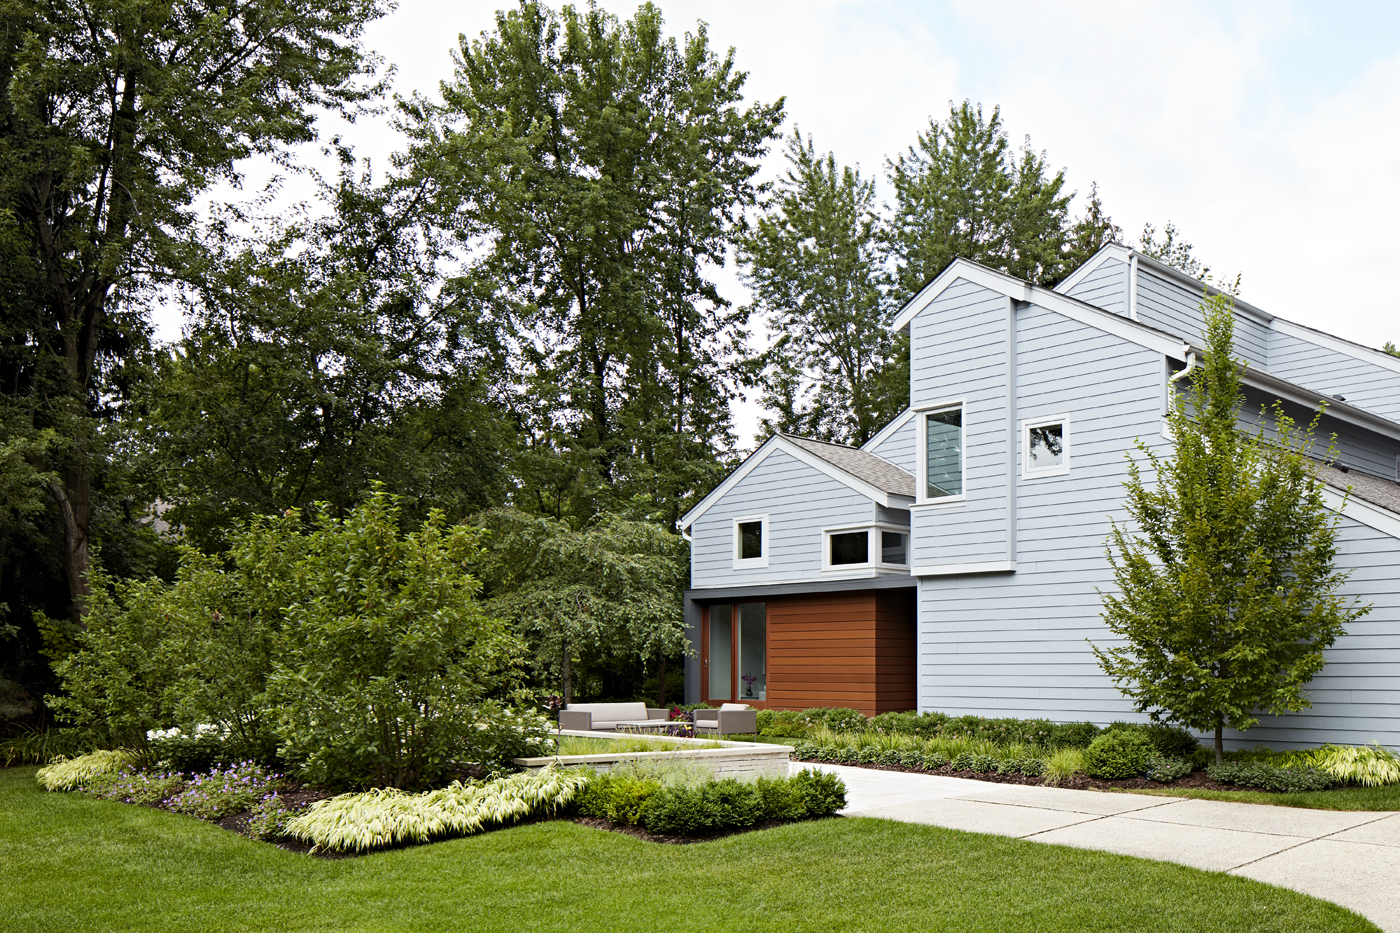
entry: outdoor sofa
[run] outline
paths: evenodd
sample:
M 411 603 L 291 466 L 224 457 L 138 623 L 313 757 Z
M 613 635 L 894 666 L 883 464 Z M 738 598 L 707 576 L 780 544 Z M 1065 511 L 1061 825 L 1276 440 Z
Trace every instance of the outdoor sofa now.
M 718 735 L 739 734 L 756 734 L 758 730 L 756 721 L 757 711 L 743 704 L 725 703 L 718 709 L 694 709 L 694 731 L 697 736 L 704 732 L 712 732 Z
M 560 730 L 587 731 L 617 731 L 619 726 L 656 726 L 669 720 L 669 709 L 647 708 L 643 702 L 621 703 L 568 704 L 559 714 L 558 722 Z

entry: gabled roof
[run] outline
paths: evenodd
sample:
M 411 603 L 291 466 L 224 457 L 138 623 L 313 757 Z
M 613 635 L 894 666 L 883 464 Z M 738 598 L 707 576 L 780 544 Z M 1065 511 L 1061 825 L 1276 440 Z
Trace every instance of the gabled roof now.
M 912 474 L 884 459 L 865 450 L 828 442 L 803 438 L 792 435 L 782 435 L 787 440 L 890 495 L 914 498 L 916 494 L 915 480 Z
M 969 281 L 1017 301 L 1032 303 L 1154 351 L 1183 358 L 1185 349 L 1181 338 L 1044 287 L 1037 286 L 969 260 L 960 258 L 954 260 L 947 268 L 904 305 L 891 325 L 891 331 L 902 332 L 909 328 L 914 318 L 958 279 Z
M 776 451 L 781 451 L 887 508 L 907 508 L 915 499 L 915 483 L 912 474 L 875 455 L 856 448 L 782 434 L 776 434 L 769 438 L 734 470 L 710 493 L 680 519 L 679 528 L 688 528 L 754 469 Z
M 1352 470 L 1344 471 L 1333 466 L 1319 464 L 1317 472 L 1319 477 L 1326 484 L 1341 490 L 1350 490 L 1352 497 L 1396 514 L 1400 518 L 1400 483 Z

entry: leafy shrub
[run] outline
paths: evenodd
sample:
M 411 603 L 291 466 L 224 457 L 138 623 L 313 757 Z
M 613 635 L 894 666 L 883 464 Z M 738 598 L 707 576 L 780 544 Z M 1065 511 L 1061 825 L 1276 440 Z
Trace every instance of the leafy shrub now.
M 244 831 L 246 835 L 259 840 L 269 840 L 283 837 L 289 834 L 289 823 L 306 808 L 296 806 L 279 795 L 278 791 L 272 791 L 252 806 L 250 818 Z
M 489 827 L 514 822 L 533 815 L 556 812 L 571 802 L 576 794 L 593 776 L 589 771 L 549 768 L 536 772 L 526 772 L 479 785 L 454 782 L 448 787 L 415 795 L 391 788 L 343 795 L 313 804 L 311 808 L 287 822 L 287 833 L 294 838 L 313 843 L 313 851 L 364 851 L 401 844 L 475 833 Z
M 1064 748 L 1083 749 L 1088 747 L 1099 734 L 1101 730 L 1095 724 L 1088 722 L 1054 724 L 1050 730 L 1048 746 L 1058 749 Z
M 1118 730 L 1106 732 L 1095 738 L 1084 752 L 1085 771 L 1091 776 L 1106 779 L 1119 779 L 1141 774 L 1146 768 L 1148 759 L 1156 752 L 1149 739 L 1139 731 Z
M 1158 756 L 1149 757 L 1146 767 L 1146 775 L 1149 779 L 1162 783 L 1171 783 L 1192 773 L 1194 769 L 1190 761 L 1178 758 L 1170 758 Z
M 879 714 L 868 721 L 867 728 L 880 732 L 913 735 L 923 738 L 929 738 L 939 734 L 942 728 L 949 718 L 946 714 L 933 712 L 920 714 L 914 712 L 892 713 Z
M 157 766 L 188 774 L 206 772 L 215 766 L 230 764 L 237 760 L 225 744 L 226 732 L 222 728 L 209 724 L 200 724 L 187 732 L 177 728 L 149 731 L 147 735 L 150 751 L 148 756 L 155 761 Z
M 177 773 L 152 773 L 125 768 L 120 771 L 107 773 L 96 776 L 79 788 L 81 792 L 94 797 L 140 805 L 152 805 L 160 803 L 178 792 L 184 785 L 183 777 Z
M 956 771 L 963 771 L 979 773 L 987 773 L 992 772 L 996 764 L 996 760 L 992 755 L 966 752 L 955 757 L 951 763 L 951 770 Z
M 1400 784 L 1400 756 L 1376 742 L 1366 746 L 1342 746 L 1328 745 L 1306 754 L 1305 759 L 1308 765 L 1342 782 L 1358 784 L 1366 787 Z
M 1047 771 L 1047 765 L 1044 760 L 1036 758 L 1028 758 L 1020 760 L 1020 772 L 1028 776 L 1035 777 L 1044 775 Z
M 821 718 L 825 725 L 834 732 L 859 732 L 866 728 L 867 720 L 859 711 L 851 708 L 827 708 L 819 710 L 815 708 L 806 712 L 814 714 L 820 712 Z
M 1058 750 L 1045 760 L 1044 781 L 1045 785 L 1056 786 L 1063 783 L 1073 777 L 1085 773 L 1084 750 L 1073 747 L 1066 747 Z
M 208 820 L 216 820 L 248 809 L 279 786 L 280 776 L 268 773 L 263 767 L 252 761 L 246 761 L 222 770 L 215 768 L 204 774 L 193 777 L 181 793 L 171 798 L 167 805 L 172 810 Z
M 48 791 L 72 791 L 102 775 L 117 772 L 134 763 L 134 758 L 128 751 L 101 750 L 72 759 L 60 759 L 39 770 L 36 774 L 36 781 Z
M 582 816 L 607 819 L 617 823 L 632 825 L 639 822 L 645 803 L 663 786 L 658 779 L 609 772 L 602 774 L 588 782 L 577 794 L 574 803 L 578 813 Z
M 1331 775 L 1312 768 L 1282 768 L 1258 761 L 1227 761 L 1207 767 L 1207 772 L 1211 779 L 1220 783 L 1248 786 L 1276 792 L 1305 792 L 1325 790 L 1335 782 Z
M 922 766 L 927 770 L 937 770 L 946 767 L 950 765 L 950 760 L 947 756 L 937 752 L 930 752 L 922 755 Z
M 802 769 L 795 774 L 788 776 L 787 781 L 801 802 L 803 814 L 806 818 L 821 818 L 834 815 L 846 806 L 846 789 L 844 783 L 837 775 L 813 769 Z
M 767 820 L 792 820 L 830 816 L 845 806 L 845 785 L 836 775 L 805 769 L 787 778 L 760 779 L 751 783 L 728 779 L 710 781 L 700 785 L 677 785 L 663 788 L 650 797 L 644 807 L 639 821 L 649 832 L 666 835 L 694 836 L 748 826 Z
M 1106 732 L 1119 731 L 1131 731 L 1144 735 L 1151 743 L 1157 756 L 1165 758 L 1188 759 L 1200 746 L 1197 737 L 1182 727 L 1159 723 L 1138 723 L 1116 722 L 1109 726 Z

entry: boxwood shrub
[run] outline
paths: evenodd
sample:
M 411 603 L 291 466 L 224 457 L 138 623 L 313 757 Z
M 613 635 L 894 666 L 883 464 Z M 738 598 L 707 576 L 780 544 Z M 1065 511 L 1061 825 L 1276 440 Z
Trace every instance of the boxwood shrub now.
M 1304 792 L 1325 790 L 1333 784 L 1334 778 L 1313 768 L 1281 768 L 1261 762 L 1245 761 L 1227 761 L 1208 766 L 1207 772 L 1211 779 L 1220 783 L 1248 786 L 1276 792 Z
M 1148 737 L 1136 730 L 1114 730 L 1108 731 L 1094 739 L 1084 751 L 1084 761 L 1087 775 L 1103 779 L 1119 779 L 1141 774 L 1146 770 L 1148 759 L 1156 752 Z

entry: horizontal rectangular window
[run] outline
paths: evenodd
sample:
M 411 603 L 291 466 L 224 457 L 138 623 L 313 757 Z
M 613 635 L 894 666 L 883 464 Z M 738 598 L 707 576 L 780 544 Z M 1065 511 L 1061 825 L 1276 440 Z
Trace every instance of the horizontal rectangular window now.
M 961 496 L 963 491 L 962 480 L 963 469 L 962 458 L 962 409 L 954 409 L 925 415 L 926 443 L 926 461 L 925 465 L 926 495 L 928 499 Z
M 869 531 L 862 530 L 854 532 L 831 534 L 829 563 L 834 566 L 839 565 L 864 564 L 869 563 Z

